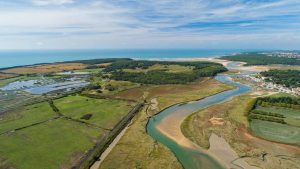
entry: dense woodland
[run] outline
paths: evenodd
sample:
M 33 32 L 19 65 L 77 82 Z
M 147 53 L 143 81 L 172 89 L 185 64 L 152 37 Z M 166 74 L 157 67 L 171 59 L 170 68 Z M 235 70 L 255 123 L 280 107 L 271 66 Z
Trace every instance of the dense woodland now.
M 121 61 L 115 62 L 109 66 L 106 67 L 104 71 L 111 73 L 111 78 L 117 80 L 131 81 L 134 82 L 148 84 L 183 84 L 194 81 L 202 77 L 206 77 L 213 76 L 221 72 L 228 71 L 223 65 L 217 63 L 205 62 L 173 62 L 151 61 L 134 61 Z M 170 73 L 163 70 L 155 70 L 149 71 L 145 73 L 141 72 L 126 72 L 121 69 L 146 69 L 156 64 L 167 65 L 171 65 L 190 66 L 194 67 L 191 72 L 180 73 Z
M 224 56 L 220 58 L 223 59 L 233 61 L 247 62 L 246 66 L 253 65 L 263 65 L 276 64 L 295 65 L 300 65 L 300 60 L 295 58 L 286 58 L 282 57 L 270 56 L 262 54 L 254 53 L 247 53 L 243 54 L 239 54 L 230 56 Z
M 63 63 L 76 63 L 91 64 L 96 64 L 109 63 L 125 61 L 130 61 L 133 59 L 127 58 L 105 58 L 103 59 L 98 59 L 84 60 L 80 60 L 72 61 L 60 62 Z
M 267 81 L 272 82 L 274 83 L 283 85 L 287 87 L 291 87 L 293 88 L 300 87 L 300 71 L 298 70 L 268 70 L 270 71 L 261 72 L 261 75 L 265 77 L 267 77 L 266 80 Z

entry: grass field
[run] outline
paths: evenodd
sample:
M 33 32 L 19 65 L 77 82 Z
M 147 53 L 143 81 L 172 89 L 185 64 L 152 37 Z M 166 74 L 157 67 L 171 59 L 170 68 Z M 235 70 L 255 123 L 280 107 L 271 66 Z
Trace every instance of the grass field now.
M 113 128 L 120 119 L 134 106 L 133 102 L 119 100 L 105 99 L 95 99 L 76 95 L 54 100 L 54 104 L 59 108 L 61 114 L 72 118 L 61 117 L 53 111 L 48 102 L 44 102 L 24 107 L 14 111 L 6 113 L 0 116 L 0 145 L 0 168 L 11 168 L 26 169 L 39 168 L 44 169 L 71 168 L 85 154 L 87 150 L 91 149 L 96 142 L 105 136 L 109 131 L 101 128 Z M 88 120 L 82 119 L 83 115 L 91 114 Z M 75 120 L 80 120 L 97 126 L 82 123 Z M 19 130 L 12 131 L 22 127 L 26 127 Z
M 288 125 L 284 124 L 277 123 L 259 120 L 253 119 L 250 124 L 251 129 L 253 133 L 258 136 L 265 139 L 278 142 L 293 144 L 300 146 L 300 128 L 298 127 Z
M 121 92 L 118 96 L 126 98 L 127 97 L 138 100 L 145 98 L 150 104 L 150 100 L 156 98 L 158 101 L 158 106 L 152 105 L 148 109 L 144 108 L 135 118 L 125 134 L 100 166 L 101 169 L 114 168 L 144 168 L 173 169 L 182 168 L 182 167 L 175 157 L 166 147 L 155 141 L 147 134 L 145 130 L 148 119 L 148 117 L 158 112 L 167 106 L 180 102 L 190 101 L 203 98 L 204 97 L 231 88 L 231 86 L 221 83 L 213 79 L 207 79 L 204 81 L 198 81 L 198 82 L 186 85 L 165 85 L 153 86 L 147 85 Z
M 6 113 L 0 116 L 0 133 L 7 131 L 14 130 L 14 129 L 29 125 L 35 123 L 47 120 L 56 116 L 58 116 L 53 111 L 47 102 L 42 102 L 44 103 L 40 103 L 33 105 L 27 106 L 23 108 L 20 110 L 15 111 Z
M 118 121 L 128 112 L 133 108 L 133 104 L 135 103 L 120 100 L 104 99 L 95 99 L 77 95 L 75 96 L 70 96 L 59 99 L 54 101 L 55 104 L 62 114 L 69 117 L 87 122 L 93 124 L 97 125 L 104 128 L 113 128 Z M 82 119 L 82 117 L 87 114 L 91 114 L 93 116 L 88 120 Z
M 96 73 L 100 72 L 105 68 L 97 68 L 93 69 L 86 69 L 76 70 L 73 72 L 85 72 Z
M 258 107 L 255 109 L 260 110 L 267 112 L 275 113 L 283 115 L 285 117 L 284 120 L 287 124 L 300 127 L 300 110 L 286 108 L 276 107 Z
M 37 168 L 42 169 L 71 168 L 74 162 L 78 160 L 85 152 L 93 146 L 97 138 L 104 133 L 101 129 L 92 128 L 82 124 L 68 120 L 62 119 L 55 120 L 31 127 L 12 133 L 0 135 L 0 168 L 7 168 L 30 169 Z
M 278 142 L 300 145 L 300 110 L 296 109 L 287 108 L 279 107 L 267 107 L 257 106 L 254 110 L 276 114 L 283 115 L 283 117 L 279 119 L 287 124 L 284 124 L 267 121 L 262 119 L 251 119 L 250 126 L 250 128 L 253 134 L 264 139 L 273 141 Z M 287 97 L 286 95 L 282 94 L 278 94 L 270 96 L 273 97 L 278 97 L 283 96 Z M 263 115 L 259 115 L 264 118 L 269 118 L 269 116 Z

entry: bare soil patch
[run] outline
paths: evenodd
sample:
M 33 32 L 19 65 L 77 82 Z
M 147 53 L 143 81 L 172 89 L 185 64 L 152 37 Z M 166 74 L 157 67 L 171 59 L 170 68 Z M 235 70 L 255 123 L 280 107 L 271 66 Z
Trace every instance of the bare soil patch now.
M 211 117 L 213 118 L 209 119 L 209 122 L 214 125 L 224 125 L 225 122 L 223 118 Z

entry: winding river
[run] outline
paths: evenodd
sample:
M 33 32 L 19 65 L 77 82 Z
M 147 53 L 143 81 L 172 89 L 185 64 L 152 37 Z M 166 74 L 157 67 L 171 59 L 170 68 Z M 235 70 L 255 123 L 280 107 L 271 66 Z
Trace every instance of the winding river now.
M 163 144 L 169 148 L 175 155 L 179 161 L 185 169 L 223 169 L 227 166 L 222 165 L 220 161 L 207 151 L 197 145 L 189 140 L 181 133 L 180 126 L 184 119 L 191 114 L 197 111 L 219 103 L 227 100 L 232 97 L 251 90 L 250 87 L 239 83 L 233 82 L 230 77 L 231 75 L 225 75 L 218 75 L 214 78 L 221 82 L 236 86 L 237 88 L 219 93 L 205 98 L 197 101 L 190 102 L 183 104 L 177 104 L 170 107 L 162 111 L 156 115 L 150 118 L 147 127 L 147 133 L 157 141 Z

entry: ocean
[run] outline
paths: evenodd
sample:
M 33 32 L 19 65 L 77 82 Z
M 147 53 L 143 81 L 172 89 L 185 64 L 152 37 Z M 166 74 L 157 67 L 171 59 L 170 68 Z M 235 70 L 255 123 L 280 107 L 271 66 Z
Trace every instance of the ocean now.
M 9 67 L 35 64 L 42 63 L 48 63 L 68 61 L 77 60 L 81 60 L 103 58 L 130 58 L 135 59 L 158 60 L 169 60 L 179 58 L 186 58 L 209 57 L 214 57 L 218 56 L 234 54 L 234 53 L 245 52 L 242 50 L 223 50 L 217 49 L 215 50 L 211 49 L 207 50 L 201 49 L 202 50 L 194 49 L 134 49 L 119 49 L 117 50 L 12 50 L 0 51 L 0 68 L 4 68 Z

